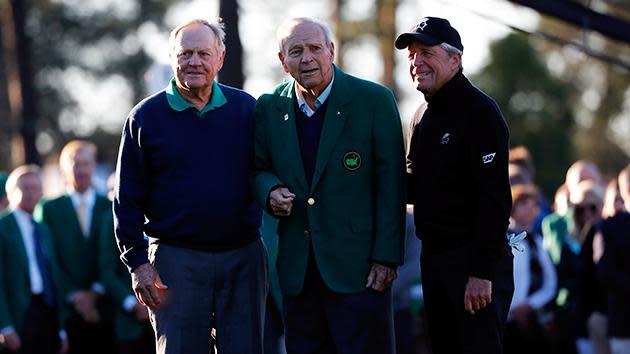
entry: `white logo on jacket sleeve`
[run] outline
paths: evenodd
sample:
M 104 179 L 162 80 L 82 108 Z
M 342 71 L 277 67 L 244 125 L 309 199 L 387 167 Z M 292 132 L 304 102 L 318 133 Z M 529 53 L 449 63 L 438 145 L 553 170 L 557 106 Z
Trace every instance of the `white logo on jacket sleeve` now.
M 445 145 L 443 144 L 447 144 L 449 143 L 450 135 L 449 133 L 446 133 L 442 136 L 440 144 Z
M 497 152 L 486 155 L 482 157 L 482 160 L 484 164 L 487 164 L 492 162 L 496 154 L 496 153 Z

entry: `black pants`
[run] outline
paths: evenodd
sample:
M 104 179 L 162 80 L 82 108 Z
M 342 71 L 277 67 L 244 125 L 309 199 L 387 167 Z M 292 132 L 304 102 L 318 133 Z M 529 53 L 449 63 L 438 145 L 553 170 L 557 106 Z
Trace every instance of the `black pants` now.
M 392 299 L 391 288 L 384 292 L 367 289 L 357 293 L 345 294 L 334 292 L 327 287 L 321 277 L 311 254 L 309 261 L 304 287 L 298 296 L 283 296 L 283 312 L 286 330 L 285 337 L 288 354 L 391 354 L 395 352 L 394 344 Z
M 514 289 L 513 280 L 513 269 L 512 254 L 507 245 L 504 254 L 497 266 L 495 278 L 492 284 L 492 301 L 490 305 L 472 315 L 464 310 L 464 297 L 465 287 L 468 280 L 471 261 L 469 248 L 465 247 L 437 253 L 425 246 L 422 251 L 421 259 L 422 281 L 429 336 L 434 354 L 470 354 L 474 353 L 483 354 L 501 354 L 503 350 L 503 337 L 505 324 Z
M 55 309 L 45 304 L 41 296 L 33 296 L 30 305 L 25 313 L 24 323 L 20 332 L 22 346 L 19 354 L 49 354 L 57 353 L 59 348 L 59 337 L 57 321 L 57 315 Z

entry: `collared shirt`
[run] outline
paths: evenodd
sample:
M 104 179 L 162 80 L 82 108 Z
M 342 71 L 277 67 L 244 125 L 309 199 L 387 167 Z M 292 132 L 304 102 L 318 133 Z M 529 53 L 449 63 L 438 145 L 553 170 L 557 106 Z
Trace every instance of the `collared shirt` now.
M 168 103 L 173 110 L 179 111 L 183 111 L 189 108 L 194 108 L 198 116 L 202 117 L 205 113 L 225 105 L 227 101 L 217 82 L 213 80 L 211 98 L 204 108 L 200 110 L 191 103 L 184 99 L 177 89 L 175 79 L 173 78 L 165 90 Z
M 40 269 L 39 269 L 36 256 L 35 245 L 35 241 L 33 237 L 34 227 L 31 214 L 19 208 L 17 208 L 12 211 L 21 234 L 28 260 L 29 275 L 31 288 L 31 292 L 34 294 L 39 294 L 43 292 L 43 281 Z
M 330 95 L 334 80 L 334 68 L 330 70 L 332 70 L 332 76 L 331 81 L 328 85 L 320 94 L 316 99 L 314 103 L 315 110 L 311 109 L 304 99 L 303 95 L 298 89 L 297 85 L 295 85 L 295 89 L 298 107 L 303 113 L 309 117 L 311 117 L 315 112 L 326 100 Z
M 67 191 L 70 197 L 74 208 L 78 213 L 80 202 L 81 204 L 81 197 L 85 203 L 86 211 L 86 230 L 88 230 L 84 236 L 89 238 L 89 230 L 91 230 L 92 216 L 93 207 L 94 207 L 96 199 L 96 194 L 93 188 L 90 188 L 82 194 L 76 191 Z

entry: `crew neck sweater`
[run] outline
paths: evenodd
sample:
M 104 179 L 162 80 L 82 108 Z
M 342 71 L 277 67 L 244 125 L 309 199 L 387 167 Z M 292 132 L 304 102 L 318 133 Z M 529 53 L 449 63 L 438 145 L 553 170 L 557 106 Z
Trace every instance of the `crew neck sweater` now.
M 227 103 L 202 113 L 193 107 L 177 111 L 169 104 L 166 89 L 140 102 L 129 114 L 124 127 L 118 160 L 118 187 L 114 204 L 115 232 L 122 253 L 121 258 L 130 270 L 148 261 L 147 244 L 143 237 L 145 233 L 152 242 L 169 244 L 181 247 L 215 252 L 238 248 L 259 238 L 261 210 L 254 200 L 249 185 L 250 170 L 253 162 L 253 113 L 255 99 L 243 91 L 219 84 L 220 92 L 214 90 L 213 95 L 223 93 Z

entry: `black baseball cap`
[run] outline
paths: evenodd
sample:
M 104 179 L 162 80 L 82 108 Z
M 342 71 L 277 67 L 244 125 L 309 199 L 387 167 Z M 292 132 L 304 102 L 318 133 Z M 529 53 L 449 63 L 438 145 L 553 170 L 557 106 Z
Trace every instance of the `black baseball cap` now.
M 450 24 L 448 20 L 436 17 L 425 17 L 419 21 L 419 23 L 413 26 L 409 32 L 400 34 L 395 42 L 396 49 L 406 49 L 412 41 L 416 40 L 431 46 L 446 43 L 462 51 L 463 51 L 463 45 L 459 33 Z

